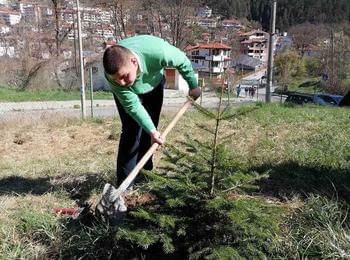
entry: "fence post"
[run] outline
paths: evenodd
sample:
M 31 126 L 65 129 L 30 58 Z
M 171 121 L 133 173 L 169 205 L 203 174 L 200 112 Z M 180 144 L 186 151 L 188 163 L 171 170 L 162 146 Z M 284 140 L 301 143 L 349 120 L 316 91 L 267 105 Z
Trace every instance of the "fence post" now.
M 200 105 L 202 105 L 202 101 L 204 90 L 204 78 L 202 78 L 201 81 L 201 86 L 202 92 L 200 96 Z
M 90 84 L 90 91 L 91 107 L 91 117 L 93 118 L 94 115 L 93 110 L 93 82 L 92 71 L 92 67 L 89 68 Z

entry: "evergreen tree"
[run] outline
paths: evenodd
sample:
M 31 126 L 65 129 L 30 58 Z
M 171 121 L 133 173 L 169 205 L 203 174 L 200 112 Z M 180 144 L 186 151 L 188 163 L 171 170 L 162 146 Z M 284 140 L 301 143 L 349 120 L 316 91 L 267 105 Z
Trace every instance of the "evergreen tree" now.
M 273 247 L 269 247 L 273 236 L 281 230 L 265 215 L 270 209 L 263 203 L 255 201 L 246 202 L 239 199 L 235 200 L 231 198 L 233 192 L 251 188 L 251 182 L 259 178 L 255 173 L 247 172 L 232 150 L 228 150 L 224 143 L 233 136 L 234 132 L 222 132 L 220 129 L 223 123 L 241 117 L 253 111 L 259 107 L 244 107 L 237 110 L 231 110 L 228 105 L 222 109 L 223 86 L 217 111 L 212 111 L 195 104 L 197 109 L 208 119 L 206 124 L 200 124 L 199 128 L 213 138 L 199 140 L 187 135 L 187 141 L 179 143 L 175 146 L 167 145 L 166 156 L 167 165 L 159 172 L 145 172 L 149 182 L 142 188 L 153 195 L 155 199 L 142 206 L 135 208 L 123 226 L 119 229 L 118 234 L 123 240 L 130 241 L 133 245 L 147 249 L 143 254 L 151 256 L 154 260 L 155 255 L 167 255 L 176 256 L 183 259 L 194 259 L 263 258 L 273 254 Z

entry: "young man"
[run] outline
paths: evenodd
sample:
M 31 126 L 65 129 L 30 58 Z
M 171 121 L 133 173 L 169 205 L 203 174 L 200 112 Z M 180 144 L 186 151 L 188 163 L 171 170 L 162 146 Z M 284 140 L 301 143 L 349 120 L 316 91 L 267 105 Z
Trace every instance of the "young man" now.
M 119 186 L 154 142 L 161 145 L 164 141 L 160 138 L 160 134 L 157 129 L 160 114 L 163 101 L 163 91 L 165 83 L 165 78 L 162 70 L 166 67 L 171 67 L 176 68 L 187 82 L 190 88 L 189 94 L 192 98 L 196 99 L 200 96 L 201 92 L 190 61 L 182 51 L 160 38 L 146 35 L 142 35 L 129 38 L 119 41 L 118 45 L 113 46 L 106 49 L 103 58 L 103 63 L 105 71 L 105 76 L 112 90 L 122 124 L 122 130 L 120 138 L 117 160 L 117 185 Z M 151 170 L 153 167 L 152 158 L 145 164 L 144 169 Z

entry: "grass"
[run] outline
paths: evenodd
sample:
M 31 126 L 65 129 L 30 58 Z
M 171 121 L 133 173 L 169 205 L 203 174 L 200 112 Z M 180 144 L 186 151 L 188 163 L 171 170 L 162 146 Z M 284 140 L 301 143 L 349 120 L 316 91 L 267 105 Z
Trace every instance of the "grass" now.
M 80 91 L 78 90 L 67 91 L 57 90 L 42 90 L 24 91 L 20 91 L 12 88 L 4 87 L 0 87 L 0 102 L 13 102 L 36 101 L 61 101 L 76 100 L 80 100 Z M 94 99 L 113 99 L 112 93 L 99 91 L 94 93 Z M 90 99 L 90 94 L 87 90 L 86 95 L 86 100 Z
M 238 183 L 249 179 L 250 183 L 231 193 L 229 201 L 214 201 L 213 207 L 219 215 L 228 213 L 229 220 L 235 223 L 233 237 L 222 236 L 226 239 L 236 239 L 233 246 L 222 245 L 209 252 L 214 259 L 221 255 L 254 258 L 348 258 L 350 252 L 348 211 L 350 199 L 350 150 L 349 109 L 344 109 L 314 106 L 292 107 L 281 105 L 260 105 L 255 111 L 223 123 L 221 140 L 241 172 L 234 181 Z M 177 255 L 158 255 L 163 250 L 173 251 L 167 237 L 159 237 L 156 233 L 142 237 L 141 230 L 134 230 L 133 236 L 100 224 L 87 226 L 68 218 L 52 214 L 52 207 L 72 207 L 81 202 L 88 201 L 95 204 L 105 182 L 114 182 L 115 160 L 120 124 L 116 118 L 85 120 L 48 118 L 34 121 L 28 118 L 19 122 L 8 122 L 0 125 L 0 227 L 0 259 L 64 258 L 105 258 L 129 255 L 129 257 L 159 259 Z M 177 141 L 186 141 L 188 137 L 182 133 L 188 133 L 191 138 L 207 140 L 208 136 L 196 125 L 201 124 L 210 128 L 214 125 L 198 112 L 192 111 L 184 116 L 167 138 L 167 143 L 182 147 Z M 163 156 L 160 152 L 154 157 L 159 173 L 164 165 Z M 161 120 L 162 130 L 173 114 L 165 114 Z M 173 222 L 164 219 L 165 224 L 171 226 Z M 198 257 L 205 252 L 196 250 Z M 140 209 L 135 207 L 131 212 L 135 212 Z M 137 247 L 140 242 L 145 247 Z M 192 250 L 198 249 L 197 243 Z
M 318 92 L 320 79 L 318 78 L 314 78 L 312 79 L 308 78 L 306 79 L 299 79 L 294 81 L 288 86 L 288 90 L 291 91 L 314 94 L 312 93 Z
M 347 219 L 348 205 L 335 200 L 331 200 L 321 196 L 313 195 L 306 199 L 304 207 L 297 209 L 297 214 L 294 215 L 290 221 L 292 233 L 292 239 L 297 242 L 296 246 L 298 246 L 299 258 L 312 257 L 321 258 L 348 259 L 350 256 L 350 238 L 349 234 L 350 228 L 349 223 Z
M 320 77 L 316 77 L 312 78 L 313 77 L 309 77 L 305 78 L 298 78 L 292 81 L 288 86 L 288 91 L 293 92 L 298 92 L 311 94 L 324 92 L 321 87 L 321 81 L 322 81 Z M 343 82 L 343 83 L 349 90 L 350 84 L 350 77 L 348 76 Z M 278 90 L 279 89 L 275 90 L 278 91 Z
M 346 80 L 344 81 L 344 85 L 350 87 L 350 73 L 349 73 Z
M 316 77 L 317 78 L 312 78 L 308 77 L 306 78 L 297 78 L 293 80 L 289 85 L 288 83 L 288 91 L 291 92 L 296 92 L 312 94 L 321 92 L 320 87 L 320 78 Z M 280 89 L 278 88 L 276 88 L 275 92 L 278 93 L 280 93 Z

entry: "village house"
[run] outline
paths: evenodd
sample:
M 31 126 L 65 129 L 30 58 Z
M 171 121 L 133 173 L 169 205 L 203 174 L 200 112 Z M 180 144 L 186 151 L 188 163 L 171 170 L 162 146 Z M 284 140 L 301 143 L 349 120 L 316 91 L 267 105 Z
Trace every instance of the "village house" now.
M 221 22 L 221 26 L 225 29 L 239 29 L 243 28 L 243 27 L 239 20 L 235 19 L 226 19 Z
M 255 71 L 262 67 L 262 61 L 258 59 L 251 57 L 245 54 L 241 54 L 233 58 L 232 65 L 232 66 L 236 68 L 237 71 Z
M 230 56 L 231 52 L 231 48 L 227 45 L 222 43 L 213 42 L 209 43 L 200 44 L 193 46 L 188 46 L 184 49 L 187 55 L 191 61 L 194 68 L 198 70 L 199 73 L 205 75 L 219 75 L 223 73 L 225 69 L 229 68 L 231 59 Z
M 12 26 L 19 23 L 21 19 L 21 13 L 17 11 L 11 10 L 5 7 L 1 7 L 0 10 L 0 19 L 4 21 L 6 25 Z
M 212 15 L 212 9 L 207 6 L 203 6 L 205 7 L 201 7 L 198 9 L 197 16 L 202 17 L 211 17 Z
M 197 25 L 198 25 L 205 28 L 216 28 L 218 24 L 218 19 L 216 18 L 197 18 Z
M 249 32 L 241 34 L 241 52 L 253 58 L 258 59 L 264 63 L 266 63 L 268 58 L 268 43 L 269 35 L 268 33 L 261 30 L 254 30 Z

